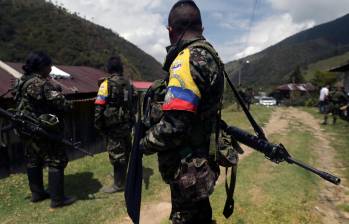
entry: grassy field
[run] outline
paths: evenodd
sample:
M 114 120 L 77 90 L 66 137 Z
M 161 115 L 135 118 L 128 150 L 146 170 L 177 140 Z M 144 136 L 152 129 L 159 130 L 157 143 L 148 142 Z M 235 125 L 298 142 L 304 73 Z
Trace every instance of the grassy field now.
M 238 170 L 238 183 L 236 187 L 235 201 L 235 214 L 231 219 L 227 220 L 221 215 L 223 210 L 223 202 L 225 199 L 225 190 L 223 186 L 219 186 L 212 197 L 212 203 L 214 208 L 217 223 L 237 223 L 241 224 L 250 223 L 317 223 L 317 217 L 309 216 L 309 210 L 312 209 L 316 196 L 318 178 L 303 170 L 287 164 L 281 164 L 277 165 L 265 159 L 261 153 L 254 153 L 240 162 Z M 282 142 L 286 145 L 293 156 L 303 161 L 308 162 L 313 158 L 309 150 L 303 150 L 310 147 L 313 137 L 308 133 L 291 128 L 287 134 L 282 136 L 276 135 L 272 136 L 271 140 L 278 142 Z
M 92 158 L 86 157 L 69 163 L 65 173 L 66 177 L 65 179 L 66 193 L 78 196 L 79 201 L 71 206 L 60 209 L 53 210 L 49 209 L 49 200 L 34 204 L 29 201 L 30 193 L 25 173 L 12 175 L 8 178 L 0 180 L 0 223 L 103 223 L 109 223 L 126 216 L 123 194 L 119 193 L 111 195 L 107 195 L 99 192 L 100 188 L 105 184 L 110 184 L 112 180 L 111 173 L 111 167 L 106 153 L 102 153 Z M 157 160 L 156 156 L 144 157 L 144 165 L 143 202 L 151 201 L 155 201 L 161 196 L 160 192 L 167 188 L 161 179 L 157 166 Z M 243 117 L 242 113 L 233 110 L 233 107 L 229 107 L 224 112 L 224 117 L 228 123 L 247 128 L 247 122 Z M 269 118 L 271 110 L 260 107 L 253 107 L 252 112 L 260 118 L 262 122 L 266 122 Z M 44 174 L 45 183 L 47 186 L 47 168 Z
M 310 212 L 315 203 L 320 179 L 294 166 L 285 164 L 276 165 L 267 160 L 260 153 L 253 153 L 240 162 L 238 173 L 238 183 L 236 189 L 235 213 L 231 219 L 225 220 L 222 214 L 225 193 L 223 184 L 217 187 L 212 198 L 212 205 L 214 209 L 214 217 L 219 224 L 246 223 L 319 223 L 319 217 Z M 65 208 L 53 210 L 49 209 L 49 200 L 34 204 L 29 202 L 30 195 L 25 174 L 18 174 L 12 175 L 8 178 L 0 180 L 0 223 L 113 223 L 117 223 L 126 216 L 123 194 L 119 193 L 111 195 L 107 195 L 99 192 L 102 185 L 111 183 L 111 169 L 106 152 L 91 158 L 85 158 L 70 162 L 66 170 L 66 190 L 68 194 L 78 195 L 79 201 L 73 205 Z M 283 142 L 295 157 L 305 162 L 310 162 L 314 160 L 313 152 L 303 149 L 312 147 L 314 138 L 311 134 L 291 125 L 286 133 L 273 135 L 270 139 L 276 142 Z M 143 202 L 156 202 L 167 187 L 162 181 L 158 171 L 156 156 L 144 157 L 144 169 Z M 323 127 L 337 140 L 333 143 L 338 153 L 338 159 L 342 160 L 344 166 L 348 168 L 349 162 L 343 160 L 349 157 L 349 142 L 347 135 L 349 127 L 345 127 L 345 123 L 340 121 L 336 128 L 330 126 Z M 234 107 L 228 107 L 223 112 L 223 116 L 227 123 L 234 125 L 246 130 L 252 130 L 242 112 L 237 112 Z M 273 108 L 253 107 L 252 112 L 260 124 L 264 125 L 269 119 Z M 317 116 L 315 109 L 304 109 Z M 348 209 L 349 205 L 341 205 L 340 209 Z M 346 177 L 349 178 L 348 170 L 344 170 Z M 47 180 L 47 169 L 44 176 Z M 165 219 L 163 223 L 169 223 Z

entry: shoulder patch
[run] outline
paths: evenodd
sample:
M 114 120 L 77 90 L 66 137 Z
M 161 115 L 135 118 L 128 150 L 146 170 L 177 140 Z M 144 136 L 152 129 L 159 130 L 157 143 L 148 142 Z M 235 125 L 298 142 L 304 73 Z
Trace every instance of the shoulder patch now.
M 100 105 L 105 105 L 107 103 L 108 91 L 108 80 L 104 80 L 100 86 L 95 103 L 95 104 Z
M 170 67 L 170 73 L 169 82 L 165 99 L 165 102 L 163 106 L 163 110 L 167 111 L 172 110 L 181 110 L 193 112 L 196 112 L 201 96 L 199 89 L 193 79 L 190 69 L 190 51 L 188 48 L 179 53 L 179 54 Z

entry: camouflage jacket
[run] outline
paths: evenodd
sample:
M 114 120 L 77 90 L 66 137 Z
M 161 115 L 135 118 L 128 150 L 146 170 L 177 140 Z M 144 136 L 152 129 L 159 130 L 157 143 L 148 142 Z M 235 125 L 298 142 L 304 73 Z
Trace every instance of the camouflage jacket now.
M 341 106 L 346 105 L 348 102 L 348 97 L 344 91 L 338 90 L 334 90 L 336 91 L 330 92 L 329 96 L 330 102 L 331 105 L 337 108 L 339 108 Z
M 95 125 L 98 130 L 103 134 L 113 133 L 119 135 L 126 134 L 130 131 L 132 126 L 134 122 L 134 118 L 136 102 L 134 90 L 132 85 L 130 81 L 122 76 L 113 74 L 104 80 L 100 86 L 97 97 L 95 103 Z
M 208 157 L 209 153 L 210 137 L 214 123 L 217 121 L 217 114 L 223 93 L 224 86 L 223 65 L 220 61 L 218 55 L 214 55 L 206 49 L 197 45 L 206 45 L 211 46 L 203 38 L 198 39 L 182 41 L 179 53 L 170 66 L 168 85 L 163 105 L 162 104 L 163 115 L 160 121 L 149 129 L 141 142 L 146 152 L 158 152 L 159 165 L 160 171 L 165 181 L 170 181 L 173 177 L 179 165 L 181 159 L 189 154 L 199 157 Z
M 72 103 L 65 99 L 60 86 L 56 86 L 51 83 L 48 78 L 44 78 L 38 75 L 33 75 L 29 76 L 24 76 L 18 80 L 15 89 L 15 98 L 17 106 L 17 110 L 33 115 L 37 117 L 43 114 L 49 114 L 47 113 L 55 114 L 72 108 Z

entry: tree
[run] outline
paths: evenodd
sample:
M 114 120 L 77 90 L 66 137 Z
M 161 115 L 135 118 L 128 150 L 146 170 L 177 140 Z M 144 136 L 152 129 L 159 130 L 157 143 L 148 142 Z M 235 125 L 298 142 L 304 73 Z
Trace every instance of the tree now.
M 310 82 L 316 86 L 321 87 L 327 85 L 332 85 L 336 82 L 337 78 L 336 74 L 330 72 L 326 72 L 317 70 L 314 74 L 314 78 Z
M 304 81 L 305 81 L 301 71 L 300 66 L 297 66 L 296 68 L 290 76 L 290 83 L 296 83 L 294 84 L 304 83 Z

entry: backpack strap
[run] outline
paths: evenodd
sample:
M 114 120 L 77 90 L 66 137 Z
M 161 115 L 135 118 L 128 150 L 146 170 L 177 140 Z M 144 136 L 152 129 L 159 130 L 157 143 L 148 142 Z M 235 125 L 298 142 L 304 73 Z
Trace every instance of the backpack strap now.
M 17 88 L 18 94 L 17 92 L 16 97 L 20 96 L 20 102 L 17 107 L 16 110 L 19 111 L 23 109 L 24 101 L 25 101 L 23 95 L 23 91 L 27 89 L 33 82 L 37 80 L 37 77 L 34 76 L 26 80 L 19 84 L 19 86 Z M 43 93 L 43 88 L 42 91 Z

